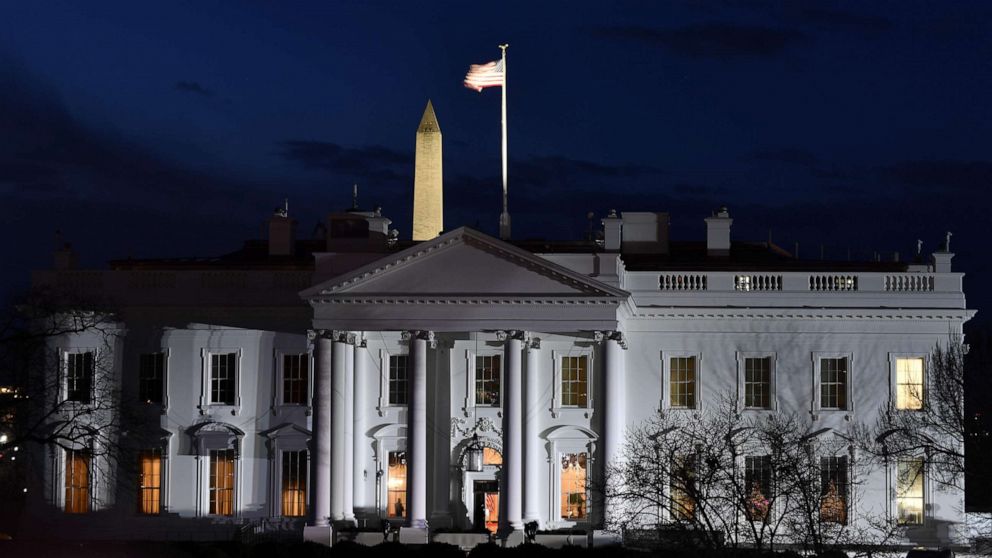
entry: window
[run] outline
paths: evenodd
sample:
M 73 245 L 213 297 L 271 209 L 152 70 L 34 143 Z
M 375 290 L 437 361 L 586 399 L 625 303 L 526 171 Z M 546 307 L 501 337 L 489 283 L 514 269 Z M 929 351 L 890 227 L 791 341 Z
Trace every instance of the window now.
M 94 367 L 94 354 L 91 350 L 86 352 L 70 353 L 66 354 L 66 401 L 71 401 L 83 403 L 90 403 L 91 399 Z
M 302 517 L 306 515 L 307 471 L 307 454 L 305 450 L 297 451 L 282 451 L 282 515 L 288 517 Z
M 586 495 L 587 473 L 588 462 L 586 452 L 562 454 L 560 475 L 561 497 L 561 504 L 560 511 L 562 519 L 575 520 L 581 520 L 587 517 Z
M 771 358 L 766 356 L 761 358 L 744 358 L 744 407 L 751 409 L 771 409 Z
M 408 367 L 409 357 L 406 355 L 391 355 L 389 358 L 389 372 L 388 383 L 389 405 L 408 405 Z
M 140 451 L 138 461 L 139 470 L 138 489 L 138 513 L 143 514 L 159 514 L 161 507 L 161 484 L 162 452 L 158 449 Z
M 283 404 L 288 405 L 306 405 L 307 391 L 309 354 L 305 353 L 300 354 L 291 354 L 283 355 Z
M 922 458 L 900 458 L 897 463 L 897 522 L 902 525 L 923 525 L 924 500 L 924 462 Z
M 90 512 L 90 478 L 91 456 L 87 451 L 65 450 L 65 493 L 64 512 L 74 514 L 81 514 Z M 92 353 L 79 353 L 83 355 Z
M 586 407 L 588 403 L 588 358 L 584 356 L 575 356 L 573 357 L 562 357 L 561 364 L 561 390 L 562 396 L 561 403 L 562 407 Z
M 491 356 L 476 356 L 475 387 L 475 403 L 479 406 L 500 406 L 501 380 L 501 355 L 493 355 Z
M 771 456 L 746 456 L 745 461 L 745 487 L 747 491 L 747 503 L 746 507 L 748 519 L 752 521 L 766 521 L 771 507 L 772 499 L 772 479 Z
M 210 403 L 214 404 L 235 405 L 237 353 L 211 354 L 210 395 Z
M 694 455 L 679 456 L 673 464 L 670 480 L 671 508 L 672 518 L 677 521 L 691 521 L 694 517 L 696 502 L 694 496 L 696 490 L 695 485 L 696 464 Z
M 846 456 L 825 456 L 820 458 L 821 497 L 820 504 L 820 522 L 846 524 L 847 519 L 849 479 L 848 474 L 848 460 Z
M 209 514 L 213 515 L 230 516 L 234 515 L 235 458 L 234 449 L 224 449 L 222 450 L 210 450 Z
M 670 362 L 670 376 L 669 380 L 670 408 L 696 408 L 696 356 L 690 356 L 686 357 L 671 357 Z
M 163 400 L 163 392 L 165 364 L 165 354 L 161 352 L 155 353 L 141 354 L 139 358 L 139 385 L 138 396 L 139 400 L 148 403 L 162 404 Z
M 848 358 L 820 358 L 820 409 L 847 409 Z
M 407 493 L 407 460 L 405 451 L 394 451 L 388 453 L 387 492 L 387 516 L 393 518 L 402 518 L 406 516 Z
M 919 410 L 923 408 L 924 382 L 924 358 L 897 358 L 896 363 L 896 408 L 900 410 Z
M 483 466 L 489 465 L 496 466 L 502 465 L 503 462 L 501 453 L 494 449 L 486 447 L 487 448 L 483 448 Z

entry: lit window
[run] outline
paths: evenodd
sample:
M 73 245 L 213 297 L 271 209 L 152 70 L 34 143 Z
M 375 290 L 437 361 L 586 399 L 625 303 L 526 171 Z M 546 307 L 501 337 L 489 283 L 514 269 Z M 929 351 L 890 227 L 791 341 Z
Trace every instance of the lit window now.
M 846 456 L 825 456 L 820 458 L 821 497 L 820 504 L 820 521 L 841 524 L 846 524 L 847 520 L 849 479 L 848 474 L 848 461 Z
M 307 455 L 305 450 L 282 452 L 282 515 L 289 517 L 302 517 L 306 515 L 306 493 L 307 489 L 306 470 L 306 463 Z
M 139 355 L 139 393 L 138 397 L 140 401 L 159 404 L 163 403 L 163 388 L 165 357 L 164 353 L 159 352 Z
M 211 354 L 210 396 L 210 402 L 214 404 L 235 405 L 237 353 Z
M 483 449 L 483 465 L 491 465 L 495 466 L 502 465 L 502 455 L 497 450 L 487 447 Z
M 561 503 L 560 512 L 562 518 L 572 520 L 585 519 L 587 515 L 586 497 L 587 471 L 587 453 L 563 454 L 561 460 L 560 482 L 561 486 Z
M 499 406 L 500 402 L 500 390 L 501 356 L 497 355 L 491 356 L 476 356 L 475 386 L 476 390 L 475 399 L 476 405 L 483 406 Z
M 83 403 L 89 403 L 91 399 L 94 365 L 94 353 L 89 351 L 78 353 L 67 353 L 66 358 L 66 400 Z
M 409 359 L 407 355 L 394 355 L 389 357 L 388 399 L 390 405 L 408 405 L 408 361 Z
M 753 409 L 769 409 L 771 405 L 771 357 L 745 358 L 744 364 L 745 368 L 744 389 L 745 407 Z
M 772 499 L 772 479 L 771 456 L 746 456 L 745 461 L 745 487 L 747 491 L 747 518 L 752 521 L 766 521 L 771 507 Z
M 695 455 L 679 456 L 674 462 L 670 479 L 671 511 L 673 519 L 680 521 L 691 521 L 694 517 L 696 502 L 694 497 L 696 469 L 695 464 Z
M 81 514 L 90 512 L 90 476 L 91 456 L 88 452 L 68 450 L 65 453 L 65 513 Z
M 393 518 L 401 518 L 406 516 L 407 492 L 407 460 L 405 451 L 389 452 L 388 460 L 387 485 L 387 516 Z
M 696 396 L 696 356 L 688 357 L 671 357 L 670 362 L 670 377 L 669 381 L 670 393 L 670 408 L 695 408 Z
M 924 372 L 924 358 L 898 358 L 896 362 L 897 384 L 897 395 L 896 408 L 900 410 L 920 410 L 923 406 Z
M 562 396 L 561 405 L 568 407 L 586 407 L 588 403 L 588 358 L 584 356 L 577 356 L 573 357 L 561 357 L 561 388 Z
M 922 458 L 900 458 L 897 463 L 897 519 L 899 524 L 908 525 L 923 525 L 924 498 L 924 462 Z
M 139 514 L 160 514 L 161 498 L 161 473 L 162 459 L 161 450 L 157 449 L 140 451 L 139 458 Z
M 283 404 L 290 405 L 301 405 L 306 404 L 308 372 L 308 353 L 290 354 L 283 356 Z
M 820 362 L 820 408 L 825 409 L 847 409 L 848 358 L 822 358 Z
M 210 455 L 209 513 L 213 515 L 230 516 L 234 514 L 235 459 L 235 453 L 233 449 L 211 450 Z

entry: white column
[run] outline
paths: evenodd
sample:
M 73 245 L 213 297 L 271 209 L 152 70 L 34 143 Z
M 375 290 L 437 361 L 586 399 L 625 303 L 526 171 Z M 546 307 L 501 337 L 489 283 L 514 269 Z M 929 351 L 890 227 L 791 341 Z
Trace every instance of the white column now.
M 539 434 L 541 413 L 540 396 L 540 380 L 539 369 L 541 356 L 540 339 L 532 336 L 526 344 L 526 383 L 523 420 L 524 436 L 524 489 L 523 522 L 539 521 L 540 515 L 540 496 L 541 462 L 542 454 Z
M 313 331 L 308 332 L 315 344 L 315 357 L 313 409 L 313 418 L 311 474 L 314 496 L 312 526 L 329 526 L 330 504 L 331 435 L 331 402 L 332 396 L 331 383 L 332 361 L 332 341 L 324 331 Z
M 408 463 L 409 467 L 408 476 L 409 504 L 407 509 L 409 527 L 420 528 L 426 527 L 427 468 L 428 464 L 427 455 L 427 356 L 428 344 L 433 345 L 433 332 L 415 331 L 410 336 L 410 360 L 412 367 L 410 378 L 410 395 L 408 408 L 409 416 L 409 431 L 407 445 Z
M 605 374 L 604 389 L 605 393 L 604 438 L 604 471 L 622 457 L 624 431 L 626 426 L 625 360 L 624 356 L 625 342 L 621 332 L 605 332 L 604 338 L 605 352 Z M 610 524 L 609 516 L 612 512 L 613 503 L 607 500 L 604 504 L 604 520 Z
M 366 400 L 369 381 L 369 357 L 365 341 L 361 339 L 356 345 L 354 351 L 354 404 L 353 455 L 354 459 L 353 502 L 354 509 L 362 513 L 368 512 L 370 507 L 367 494 L 366 480 L 370 474 L 374 476 L 374 472 L 368 471 L 368 451 L 366 447 L 366 415 L 368 408 Z
M 501 516 L 502 526 L 514 530 L 521 530 L 523 526 L 521 510 L 523 493 L 522 474 L 522 418 L 523 420 L 521 355 L 523 346 L 523 332 L 517 331 L 504 332 L 505 338 L 504 350 L 503 423 L 503 485 L 501 489 L 502 497 L 506 499 L 505 518 Z
M 345 500 L 344 487 L 345 483 L 346 437 L 345 431 L 346 415 L 346 384 L 347 352 L 352 348 L 347 342 L 346 334 L 335 331 L 333 347 L 333 359 L 331 375 L 332 404 L 331 439 L 331 486 L 330 515 L 331 521 L 341 521 L 345 518 L 344 509 Z
M 344 422 L 345 450 L 343 484 L 344 504 L 344 519 L 349 522 L 354 523 L 355 519 L 354 508 L 354 430 L 354 385 L 355 381 L 354 370 L 355 357 L 354 352 L 354 334 L 349 334 L 349 343 L 346 348 L 345 385 L 345 417 Z

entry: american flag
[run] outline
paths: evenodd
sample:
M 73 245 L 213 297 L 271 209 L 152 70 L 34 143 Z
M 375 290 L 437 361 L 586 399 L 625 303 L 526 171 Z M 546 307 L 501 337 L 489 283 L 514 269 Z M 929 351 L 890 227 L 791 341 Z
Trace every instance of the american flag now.
M 499 61 L 494 61 L 483 64 L 475 64 L 471 65 L 468 72 L 465 77 L 464 82 L 465 87 L 481 92 L 483 88 L 503 86 L 505 77 L 502 59 Z

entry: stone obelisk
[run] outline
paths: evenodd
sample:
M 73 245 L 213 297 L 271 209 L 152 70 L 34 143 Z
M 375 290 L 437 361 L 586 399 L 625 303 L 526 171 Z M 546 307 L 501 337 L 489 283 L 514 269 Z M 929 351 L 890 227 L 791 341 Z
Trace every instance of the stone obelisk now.
M 429 99 L 416 133 L 414 185 L 413 222 L 412 239 L 416 241 L 433 239 L 438 236 L 443 229 L 443 183 L 442 160 L 442 135 L 432 105 Z

